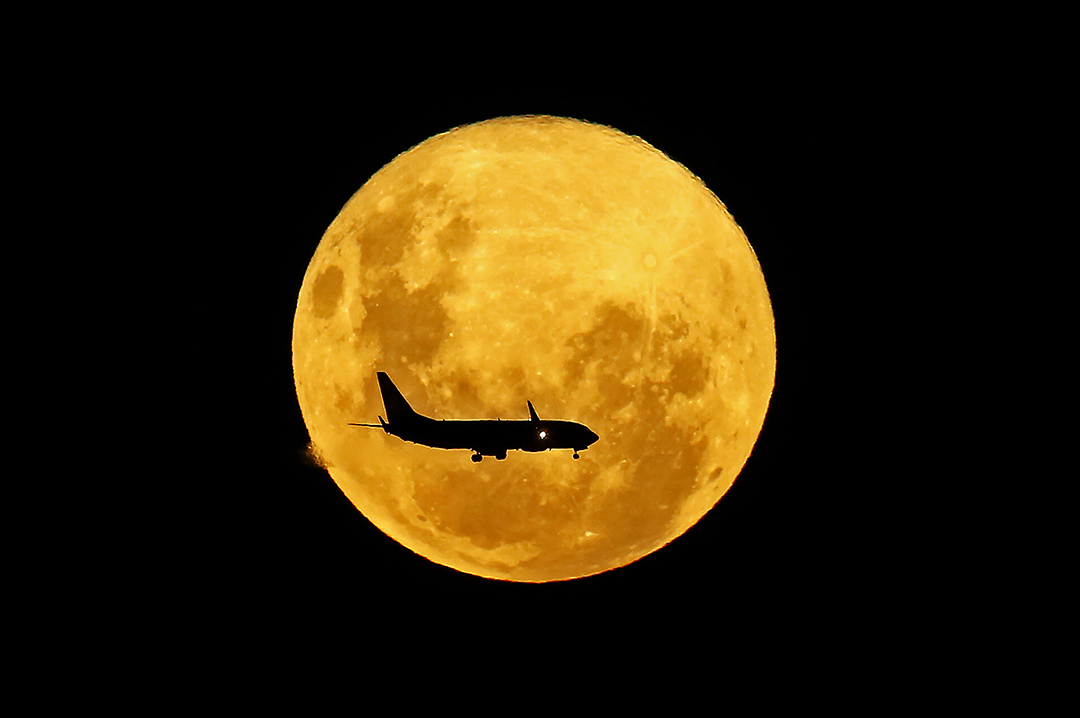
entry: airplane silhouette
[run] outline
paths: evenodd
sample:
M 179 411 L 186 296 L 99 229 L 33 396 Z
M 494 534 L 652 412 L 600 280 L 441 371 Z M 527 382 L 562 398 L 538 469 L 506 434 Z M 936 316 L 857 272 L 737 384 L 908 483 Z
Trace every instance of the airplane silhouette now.
M 480 462 L 485 455 L 504 461 L 509 449 L 537 452 L 553 449 L 574 449 L 573 459 L 579 459 L 579 452 L 598 440 L 599 436 L 582 424 L 568 421 L 540 420 L 529 400 L 530 419 L 509 421 L 495 420 L 435 420 L 421 415 L 412 408 L 384 371 L 377 374 L 387 418 L 379 417 L 380 424 L 349 423 L 353 426 L 381 428 L 387 433 L 407 441 L 435 448 L 450 449 L 471 449 L 474 453 L 471 458 L 473 462 Z

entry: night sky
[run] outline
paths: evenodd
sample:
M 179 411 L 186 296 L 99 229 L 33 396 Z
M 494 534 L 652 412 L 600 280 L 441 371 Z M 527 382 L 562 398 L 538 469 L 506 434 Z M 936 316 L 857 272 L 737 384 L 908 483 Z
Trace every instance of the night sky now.
M 877 453 L 871 417 L 884 397 L 876 378 L 872 294 L 878 254 L 870 205 L 877 194 L 869 168 L 893 154 L 876 114 L 842 88 L 828 88 L 794 71 L 760 87 L 716 77 L 712 91 L 692 93 L 659 84 L 631 94 L 624 85 L 569 89 L 542 77 L 511 89 L 492 83 L 382 93 L 378 86 L 311 86 L 299 78 L 238 87 L 192 119 L 198 139 L 182 139 L 176 160 L 198 165 L 207 179 L 188 199 L 208 210 L 214 239 L 198 242 L 213 269 L 192 288 L 227 307 L 205 328 L 206 347 L 192 350 L 215 406 L 206 406 L 202 445 L 178 490 L 197 509 L 177 539 L 183 594 L 197 615 L 258 627 L 341 626 L 356 632 L 369 622 L 400 620 L 491 636 L 517 633 L 540 636 L 557 624 L 614 637 L 633 619 L 655 634 L 699 635 L 716 646 L 730 630 L 826 634 L 839 617 L 872 612 L 893 555 L 881 528 L 898 458 Z M 745 231 L 761 263 L 773 303 L 778 349 L 776 385 L 762 433 L 746 466 L 726 496 L 699 523 L 671 544 L 627 567 L 585 579 L 536 586 L 490 581 L 430 563 L 384 536 L 353 507 L 327 474 L 304 461 L 307 434 L 294 393 L 290 352 L 292 314 L 307 263 L 339 208 L 375 171 L 403 151 L 436 133 L 470 122 L 511 114 L 556 114 L 604 124 L 643 138 L 703 179 Z M 202 147 L 186 159 L 187 141 Z

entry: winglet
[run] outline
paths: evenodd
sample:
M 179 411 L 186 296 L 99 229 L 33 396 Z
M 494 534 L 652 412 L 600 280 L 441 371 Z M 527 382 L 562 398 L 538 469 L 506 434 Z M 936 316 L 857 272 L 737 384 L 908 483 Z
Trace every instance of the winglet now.
M 527 401 L 530 414 L 530 420 L 533 422 L 539 422 L 540 420 L 531 402 L 532 401 Z

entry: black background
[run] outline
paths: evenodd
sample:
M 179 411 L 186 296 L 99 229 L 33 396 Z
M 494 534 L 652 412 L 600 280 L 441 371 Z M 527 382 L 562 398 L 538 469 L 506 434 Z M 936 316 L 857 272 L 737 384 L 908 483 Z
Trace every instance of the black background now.
M 915 696 L 912 685 L 948 685 L 973 649 L 1008 667 L 1032 652 L 1000 653 L 1000 625 L 1038 635 L 1010 599 L 1010 590 L 1044 596 L 1005 571 L 1045 548 L 1024 546 L 1022 518 L 1043 518 L 1042 506 L 980 507 L 981 495 L 1021 502 L 1032 472 L 1008 471 L 1008 487 L 986 487 L 1001 472 L 996 443 L 1031 453 L 1047 443 L 1016 436 L 1023 423 L 996 407 L 1003 392 L 1028 403 L 1030 391 L 1003 386 L 1029 334 L 1023 305 L 1000 279 L 1043 276 L 1047 242 L 1027 225 L 1059 196 L 1020 197 L 1013 191 L 1034 177 L 1009 165 L 1017 157 L 1062 155 L 1042 134 L 1062 113 L 1027 100 L 1057 97 L 1053 37 L 1026 67 L 1023 50 L 965 16 L 772 7 L 751 23 L 733 5 L 709 15 L 679 7 L 605 11 L 588 24 L 577 8 L 507 7 L 493 25 L 490 11 L 402 6 L 403 19 L 359 7 L 306 20 L 291 10 L 176 10 L 120 18 L 96 8 L 17 28 L 29 48 L 11 63 L 10 144 L 31 161 L 16 172 L 15 210 L 34 213 L 22 246 L 31 256 L 11 261 L 12 322 L 27 314 L 56 351 L 16 324 L 9 353 L 45 369 L 56 398 L 39 417 L 11 424 L 8 450 L 25 461 L 8 485 L 40 492 L 40 502 L 11 501 L 13 594 L 25 599 L 11 623 L 31 638 L 22 665 L 72 679 L 88 664 L 110 701 L 142 681 L 165 677 L 159 700 L 215 695 L 197 690 L 251 676 L 239 699 L 289 688 L 297 666 L 321 656 L 344 661 L 348 690 L 383 697 L 372 663 L 400 677 L 459 667 L 472 679 L 437 697 L 483 700 L 489 672 L 509 672 L 517 706 L 556 685 L 634 699 L 660 666 L 693 664 L 718 707 L 733 681 L 724 669 L 738 663 L 769 685 L 754 698 L 839 699 L 874 677 L 901 679 L 874 697 Z M 290 349 L 293 309 L 307 263 L 341 205 L 383 164 L 437 132 L 494 116 L 549 113 L 603 123 L 642 137 L 704 179 L 744 228 L 761 262 L 773 301 L 778 345 L 776 388 L 756 450 L 731 490 L 709 514 L 672 544 L 627 567 L 582 580 L 535 585 L 487 581 L 435 565 L 397 545 L 360 516 L 327 475 L 303 461 L 307 436 L 293 390 Z M 984 413 L 996 422 L 973 443 L 965 413 Z M 987 330 L 986 351 L 957 357 L 958 344 Z M 39 386 L 20 370 L 8 378 L 13 390 Z M 1003 356 L 996 376 L 983 376 L 984 355 Z M 663 705 L 692 706 L 681 684 Z M 88 695 L 47 684 L 36 696 Z M 1003 227 L 1009 240 L 1000 252 L 987 241 Z M 597 688 L 600 665 L 623 669 Z M 1019 266 L 989 269 L 987 254 Z M 26 438 L 46 440 L 25 458 Z
M 169 438 L 182 470 L 175 492 L 190 509 L 169 537 L 177 570 L 162 592 L 179 596 L 191 620 L 262 638 L 341 632 L 352 640 L 382 621 L 467 640 L 500 640 L 499 636 L 585 636 L 597 641 L 646 635 L 718 645 L 735 634 L 753 639 L 862 633 L 857 627 L 902 589 L 889 577 L 902 569 L 891 535 L 895 464 L 879 452 L 876 419 L 889 394 L 881 388 L 876 361 L 885 349 L 877 338 L 884 315 L 876 285 L 880 280 L 882 171 L 903 152 L 887 109 L 848 82 L 824 81 L 820 72 L 794 70 L 745 84 L 718 75 L 692 88 L 598 77 L 572 86 L 541 72 L 517 81 L 431 82 L 391 88 L 353 78 L 315 84 L 284 71 L 278 76 L 217 84 L 193 107 L 181 107 L 170 162 L 199 180 L 186 185 L 196 221 L 180 224 L 193 241 L 181 254 L 197 269 L 180 304 L 180 319 L 199 340 L 177 349 L 197 380 L 198 431 Z M 535 585 L 485 580 L 434 564 L 391 541 L 357 512 L 327 474 L 304 461 L 307 435 L 293 388 L 290 348 L 293 312 L 305 269 L 326 227 L 349 197 L 378 169 L 406 149 L 441 131 L 470 122 L 514 114 L 554 114 L 605 124 L 643 138 L 702 178 L 743 227 L 759 259 L 773 300 L 778 348 L 776 385 L 764 427 L 746 466 L 727 495 L 698 524 L 666 547 L 626 567 L 582 580 Z

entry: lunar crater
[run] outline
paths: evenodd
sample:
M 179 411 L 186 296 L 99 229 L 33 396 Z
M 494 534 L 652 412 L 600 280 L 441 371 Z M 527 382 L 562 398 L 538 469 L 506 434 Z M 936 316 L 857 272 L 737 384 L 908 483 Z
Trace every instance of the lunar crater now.
M 344 274 L 341 268 L 336 266 L 330 266 L 317 276 L 312 290 L 313 308 L 315 316 L 321 319 L 326 319 L 333 315 L 341 299 L 344 279 Z

